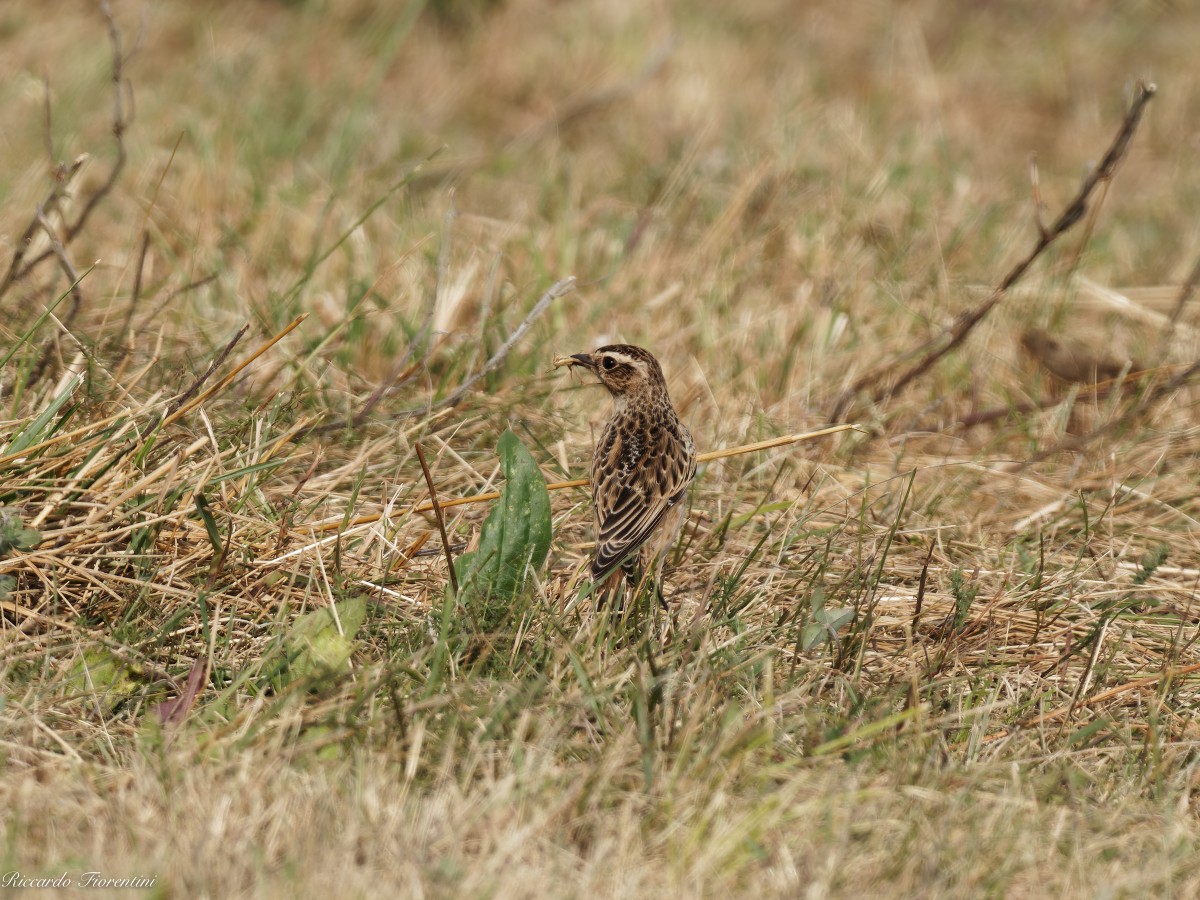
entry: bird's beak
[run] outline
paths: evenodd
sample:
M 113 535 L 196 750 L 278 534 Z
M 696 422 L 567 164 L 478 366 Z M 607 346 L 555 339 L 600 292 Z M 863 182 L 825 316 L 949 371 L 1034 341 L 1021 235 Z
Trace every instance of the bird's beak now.
M 595 364 L 590 354 L 578 354 L 567 357 L 556 357 L 553 361 L 555 368 L 565 366 L 569 367 L 580 366 L 594 371 Z

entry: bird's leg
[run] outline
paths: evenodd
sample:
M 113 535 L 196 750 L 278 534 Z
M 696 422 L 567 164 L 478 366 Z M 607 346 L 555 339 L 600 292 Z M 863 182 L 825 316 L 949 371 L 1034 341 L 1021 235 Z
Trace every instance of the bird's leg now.
M 656 565 L 645 566 L 634 558 L 633 564 L 627 564 L 626 574 L 635 596 L 640 596 L 643 590 L 648 587 L 652 588 L 656 600 L 663 610 L 669 612 L 670 608 L 666 602 L 662 589 L 661 567 Z
M 623 605 L 620 601 L 623 596 L 625 588 L 625 573 L 618 569 L 595 586 L 596 604 L 597 608 L 606 607 L 615 597 L 618 601 L 617 605 L 619 609 Z

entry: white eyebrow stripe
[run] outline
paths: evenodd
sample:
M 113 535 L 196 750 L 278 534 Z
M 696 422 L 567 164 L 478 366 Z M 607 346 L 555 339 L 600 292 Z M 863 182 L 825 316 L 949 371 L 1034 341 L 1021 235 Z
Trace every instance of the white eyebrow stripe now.
M 640 371 L 641 373 L 646 374 L 648 370 L 646 363 L 641 359 L 623 354 L 615 351 L 610 351 L 604 354 L 618 363 L 628 365 Z

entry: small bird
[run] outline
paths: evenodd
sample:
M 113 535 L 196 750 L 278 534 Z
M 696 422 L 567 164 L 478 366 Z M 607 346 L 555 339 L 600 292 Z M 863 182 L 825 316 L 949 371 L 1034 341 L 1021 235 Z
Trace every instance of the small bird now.
M 664 602 L 658 582 L 658 567 L 682 525 L 685 495 L 696 473 L 696 454 L 692 437 L 672 407 L 661 366 L 649 352 L 633 345 L 617 344 L 600 347 L 592 353 L 556 358 L 555 365 L 580 366 L 595 374 L 614 400 L 613 412 L 605 424 L 596 445 L 591 466 L 591 481 L 597 536 L 595 556 L 591 566 L 592 581 L 606 591 L 616 588 L 616 580 L 608 581 L 619 566 L 634 586 L 648 574 L 654 581 L 660 602 Z
M 1038 328 L 1028 328 L 1020 336 L 1021 347 L 1050 373 L 1063 382 L 1088 385 L 1118 379 L 1123 372 L 1140 370 L 1141 366 L 1136 361 L 1118 358 L 1099 347 L 1076 338 L 1065 336 L 1060 339 Z

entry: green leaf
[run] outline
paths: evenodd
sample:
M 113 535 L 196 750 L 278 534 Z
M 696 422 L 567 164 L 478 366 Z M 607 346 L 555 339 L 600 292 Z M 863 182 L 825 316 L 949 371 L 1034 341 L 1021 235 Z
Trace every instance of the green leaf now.
M 222 551 L 222 542 L 217 524 L 211 512 L 206 498 L 201 493 L 196 493 L 194 497 L 194 504 L 204 524 L 211 545 L 215 554 L 220 555 Z
M 824 609 L 825 598 L 819 586 L 813 597 L 813 611 L 811 619 L 801 630 L 800 639 L 800 650 L 809 651 L 826 640 L 838 641 L 838 630 L 849 623 L 855 616 L 855 609 L 851 607 L 842 607 L 834 609 Z
M 801 632 L 801 639 L 800 643 L 802 651 L 809 651 L 825 639 L 827 632 L 825 626 L 821 623 L 811 623 L 804 626 Z
M 501 495 L 483 525 L 478 549 L 459 558 L 455 567 L 463 599 L 488 596 L 494 601 L 508 601 L 524 587 L 528 572 L 540 569 L 547 557 L 551 539 L 551 520 L 549 496 L 541 470 L 522 443 L 509 429 L 499 439 L 497 450 L 505 480 Z
M 37 530 L 25 527 L 16 511 L 0 506 L 0 556 L 6 555 L 12 549 L 23 551 L 31 550 L 41 542 L 41 535 Z
M 320 608 L 297 618 L 287 638 L 291 658 L 290 671 L 293 677 L 304 678 L 311 674 L 345 671 L 354 646 L 353 641 L 366 617 L 366 597 L 356 596 L 335 604 L 337 615 L 336 621 L 329 607 Z
M 65 686 L 70 693 L 82 696 L 98 698 L 106 709 L 113 710 L 121 703 L 137 694 L 141 689 L 129 665 L 105 648 L 88 649 L 71 667 L 66 675 Z
M 853 607 L 844 607 L 832 610 L 822 610 L 818 616 L 827 629 L 832 633 L 836 633 L 840 628 L 847 624 L 854 618 L 855 610 Z

